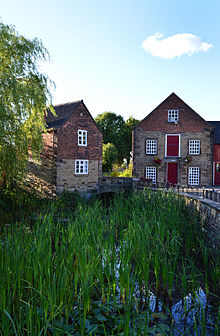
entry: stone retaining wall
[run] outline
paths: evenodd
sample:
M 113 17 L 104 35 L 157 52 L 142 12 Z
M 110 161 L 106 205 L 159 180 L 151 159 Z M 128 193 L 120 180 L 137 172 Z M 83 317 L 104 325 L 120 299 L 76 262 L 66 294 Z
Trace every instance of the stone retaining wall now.
M 64 191 L 72 192 L 76 191 L 81 192 L 89 192 L 98 190 L 99 188 L 98 182 L 100 166 L 100 161 L 96 160 L 90 160 L 88 163 L 88 174 L 75 174 L 75 160 L 67 159 L 63 159 L 62 162 L 57 163 L 57 182 L 56 180 L 57 187 L 56 192 L 60 193 Z
M 27 164 L 27 174 L 25 182 L 25 186 L 29 191 L 33 190 L 38 193 L 40 197 L 47 197 L 52 198 L 56 196 L 56 187 L 55 189 L 56 174 L 55 165 L 53 160 L 48 158 L 48 159 L 45 158 L 41 160 L 35 160 L 31 158 L 29 158 L 29 160 Z
M 132 180 L 134 180 L 130 177 L 115 177 L 107 176 L 103 176 L 99 178 L 99 190 L 101 193 L 110 192 L 123 191 L 123 190 L 127 191 L 132 190 Z
M 210 200 L 201 198 L 201 197 L 189 195 L 190 194 L 180 194 L 181 197 L 184 197 L 186 204 L 190 207 L 194 206 L 199 213 L 201 217 L 203 228 L 205 232 L 207 239 L 208 245 L 211 247 L 218 253 L 218 252 L 220 245 L 220 203 L 215 202 Z
M 189 209 L 189 212 L 192 207 L 198 211 L 202 222 L 202 227 L 205 232 L 207 239 L 208 246 L 214 249 L 217 254 L 220 246 L 220 203 L 203 197 L 204 197 L 204 193 L 201 188 L 200 196 L 198 192 L 196 193 L 180 192 L 180 190 L 161 188 L 153 188 L 149 187 L 150 190 L 156 191 L 161 190 L 167 193 L 170 192 L 175 192 L 180 197 L 184 198 L 185 202 Z M 143 190 L 146 186 L 140 186 L 139 179 L 133 179 L 133 190 Z

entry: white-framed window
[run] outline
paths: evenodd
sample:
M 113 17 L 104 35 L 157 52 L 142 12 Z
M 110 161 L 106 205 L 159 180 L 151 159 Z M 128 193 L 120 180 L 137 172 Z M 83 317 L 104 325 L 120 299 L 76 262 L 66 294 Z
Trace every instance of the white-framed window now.
M 88 174 L 88 160 L 75 160 L 75 174 Z
M 146 154 L 156 154 L 157 152 L 157 140 L 146 140 Z
M 188 184 L 191 185 L 199 185 L 199 167 L 189 167 L 188 174 Z
M 151 166 L 147 166 L 149 167 L 146 167 L 146 179 L 151 179 L 153 183 L 156 183 L 156 167 Z
M 199 155 L 200 153 L 200 140 L 189 140 L 189 154 L 194 155 Z
M 87 146 L 87 131 L 85 130 L 78 130 L 78 145 L 81 146 Z
M 178 122 L 179 118 L 179 111 L 177 110 L 168 110 L 168 122 Z

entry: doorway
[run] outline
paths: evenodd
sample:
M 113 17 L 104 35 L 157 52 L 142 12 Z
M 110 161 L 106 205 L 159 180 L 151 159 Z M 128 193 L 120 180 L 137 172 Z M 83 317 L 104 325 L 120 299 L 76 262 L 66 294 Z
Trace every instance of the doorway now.
M 168 162 L 167 167 L 167 179 L 168 183 L 173 184 L 177 184 L 178 178 L 178 163 L 176 162 Z
M 215 166 L 214 169 L 214 185 L 218 185 L 216 186 L 220 185 L 220 162 L 215 162 L 214 165 Z

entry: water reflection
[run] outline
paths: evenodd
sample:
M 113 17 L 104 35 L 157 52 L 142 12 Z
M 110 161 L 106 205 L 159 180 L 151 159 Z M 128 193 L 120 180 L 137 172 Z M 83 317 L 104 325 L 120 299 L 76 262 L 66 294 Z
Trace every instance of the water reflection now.
M 217 311 L 214 311 L 215 309 L 209 302 L 205 293 L 201 287 L 193 294 L 195 295 L 189 294 L 182 299 L 172 305 L 170 309 L 165 312 L 171 316 L 168 320 L 172 326 L 170 335 L 176 336 L 185 335 L 196 335 L 198 336 L 203 335 L 212 336 L 216 336 L 217 334 L 213 325 L 215 325 L 217 318 Z M 150 292 L 149 294 L 150 302 L 150 310 L 153 312 L 157 311 L 162 312 L 165 307 L 163 303 L 154 293 Z

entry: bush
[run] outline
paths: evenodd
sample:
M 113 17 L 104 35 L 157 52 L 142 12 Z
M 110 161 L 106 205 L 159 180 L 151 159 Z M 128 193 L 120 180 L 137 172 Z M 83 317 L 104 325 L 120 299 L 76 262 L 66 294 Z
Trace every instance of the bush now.
M 118 173 L 120 174 L 117 176 L 122 177 L 132 177 L 132 163 L 128 164 L 130 165 L 123 171 Z

